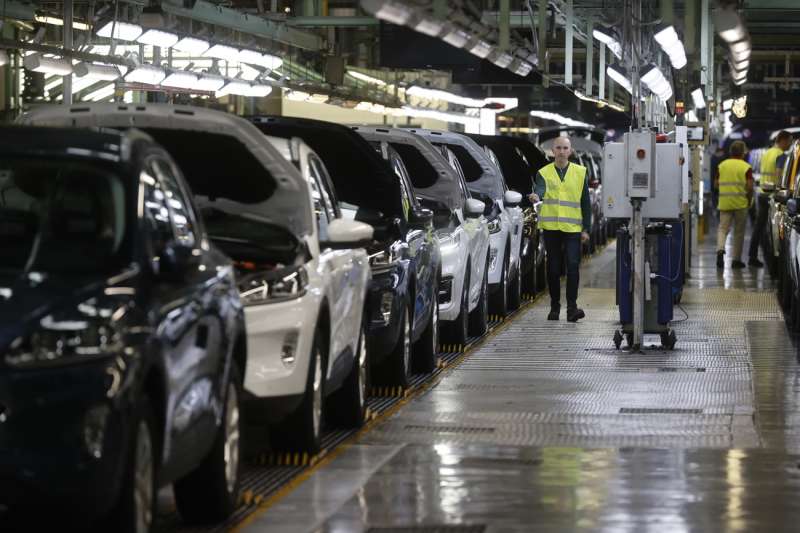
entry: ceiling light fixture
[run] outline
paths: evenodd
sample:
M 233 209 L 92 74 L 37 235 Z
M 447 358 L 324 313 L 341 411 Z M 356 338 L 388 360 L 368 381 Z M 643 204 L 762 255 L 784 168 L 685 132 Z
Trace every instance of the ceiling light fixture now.
M 64 76 L 72 73 L 73 69 L 71 61 L 67 59 L 59 58 L 45 57 L 39 53 L 34 53 L 25 57 L 23 61 L 24 68 L 31 71 Z
M 594 28 L 592 34 L 593 37 L 607 46 L 618 59 L 622 59 L 622 49 L 616 31 L 610 28 L 600 26 L 600 28 Z
M 673 95 L 673 91 L 671 85 L 662 72 L 656 64 L 651 64 L 642 70 L 641 80 L 651 91 L 664 101 L 669 100 Z
M 434 37 L 438 36 L 444 28 L 444 23 L 437 20 L 432 19 L 428 18 L 422 18 L 413 28 L 418 32 Z
M 714 27 L 722 40 L 728 43 L 736 42 L 747 38 L 747 31 L 742 23 L 740 16 L 731 5 L 726 7 L 718 7 L 713 10 L 712 17 Z
M 239 57 L 239 51 L 238 49 L 227 45 L 215 44 L 203 53 L 204 56 L 220 59 L 231 62 L 237 62 Z
M 595 128 L 590 124 L 572 119 L 559 114 L 545 111 L 532 110 L 530 112 L 530 116 L 556 122 L 564 125 L 576 127 L 580 127 Z
M 136 41 L 143 44 L 167 48 L 174 46 L 179 41 L 179 37 L 177 35 L 157 29 L 149 29 L 137 38 Z
M 196 56 L 200 56 L 209 49 L 211 45 L 206 41 L 191 37 L 184 37 L 177 42 L 172 48 L 176 50 Z
M 691 95 L 696 109 L 702 109 L 706 107 L 705 99 L 702 88 L 698 87 L 692 91 Z
M 143 28 L 139 25 L 126 22 L 116 21 L 118 22 L 109 21 L 96 32 L 97 36 L 101 37 L 112 38 L 112 28 L 113 26 L 114 38 L 126 41 L 134 41 L 143 33 Z
M 55 17 L 46 15 L 41 15 L 37 14 L 34 16 L 34 20 L 41 23 L 59 26 L 63 26 L 64 22 L 62 18 Z M 90 27 L 88 23 L 73 20 L 72 25 L 73 30 L 85 31 L 89 31 Z
M 147 64 L 143 64 L 136 67 L 125 76 L 125 81 L 133 83 L 140 83 L 152 85 L 158 85 L 166 78 L 166 72 L 161 68 Z
M 680 69 L 687 65 L 687 61 L 684 46 L 678 36 L 674 26 L 670 25 L 659 30 L 654 34 L 654 38 L 668 56 L 674 69 Z
M 194 88 L 199 91 L 210 92 L 215 92 L 221 89 L 224 85 L 226 81 L 223 77 L 211 74 L 202 74 L 197 81 Z
M 99 64 L 84 62 L 79 62 L 73 66 L 75 76 L 83 78 L 83 77 L 94 80 L 103 81 L 113 81 L 117 79 L 127 72 L 127 67 L 103 64 Z
M 161 83 L 162 86 L 186 89 L 194 89 L 198 81 L 198 76 L 189 72 L 181 71 L 174 71 L 165 78 Z
M 469 39 L 469 34 L 465 31 L 457 27 L 453 27 L 453 29 L 442 37 L 443 40 L 452 46 L 463 49 Z
M 8 53 L 4 50 L 0 50 L 0 66 L 3 66 L 9 63 L 9 58 Z
M 607 66 L 606 71 L 610 78 L 627 91 L 627 92 L 632 93 L 632 85 L 626 70 L 618 64 L 611 64 Z
M 380 86 L 384 86 L 387 85 L 385 81 L 368 75 L 357 71 L 348 69 L 347 74 L 354 78 L 364 82 Z

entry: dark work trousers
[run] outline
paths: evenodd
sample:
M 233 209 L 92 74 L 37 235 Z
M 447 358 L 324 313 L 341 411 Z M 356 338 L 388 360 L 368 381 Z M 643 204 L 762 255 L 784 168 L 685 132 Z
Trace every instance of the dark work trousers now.
M 770 196 L 759 192 L 757 200 L 757 217 L 752 232 L 749 251 L 749 259 L 757 259 L 759 246 L 765 238 L 769 208 L 769 202 Z M 764 254 L 766 260 L 766 249 Z
M 577 308 L 577 299 L 579 283 L 579 270 L 581 255 L 581 233 L 567 233 L 559 231 L 545 230 L 543 232 L 545 243 L 547 262 L 547 277 L 551 300 L 551 308 L 560 308 L 560 277 L 562 270 L 562 262 L 566 257 L 567 292 L 567 309 Z

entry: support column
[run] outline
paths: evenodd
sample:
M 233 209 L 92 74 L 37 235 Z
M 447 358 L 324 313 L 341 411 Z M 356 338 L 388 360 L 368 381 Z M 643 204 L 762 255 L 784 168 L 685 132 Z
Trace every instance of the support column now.
M 586 57 L 585 86 L 585 94 L 591 97 L 593 90 L 593 40 L 592 36 L 593 32 L 593 18 L 589 15 L 587 23 Z
M 674 5 L 673 0 L 660 0 L 659 5 L 659 14 L 663 24 L 668 25 L 674 25 Z
M 700 14 L 701 22 L 700 52 L 701 74 L 701 83 L 704 87 L 704 92 L 707 93 L 710 79 L 709 74 L 709 65 L 708 61 L 709 53 L 709 0 L 701 0 L 701 10 Z
M 567 0 L 566 5 L 565 41 L 565 66 L 564 83 L 569 86 L 573 84 L 573 24 L 574 20 L 573 9 L 573 0 Z
M 598 90 L 598 96 L 601 100 L 605 98 L 606 67 L 606 47 L 604 43 L 600 42 L 599 45 L 599 53 Z
M 507 51 L 510 47 L 510 0 L 500 0 L 499 5 L 499 12 L 500 16 L 499 21 L 499 48 L 503 51 Z
M 613 102 L 615 94 L 615 89 L 616 83 L 612 80 L 614 79 L 609 79 L 609 93 L 608 100 Z M 610 59 L 611 62 L 613 62 L 613 55 Z
M 687 55 L 696 57 L 697 53 L 696 46 L 697 18 L 697 0 L 685 0 L 684 25 L 684 42 Z
M 546 28 L 548 0 L 538 0 L 538 67 L 544 74 L 548 74 L 546 62 Z M 542 82 L 542 86 L 546 88 L 549 87 L 549 82 L 547 77 L 545 76 Z
M 65 0 L 63 4 L 63 46 L 65 50 L 72 50 L 73 44 L 73 0 Z M 62 100 L 64 105 L 70 105 L 73 103 L 72 80 L 72 73 L 63 76 L 63 96 Z

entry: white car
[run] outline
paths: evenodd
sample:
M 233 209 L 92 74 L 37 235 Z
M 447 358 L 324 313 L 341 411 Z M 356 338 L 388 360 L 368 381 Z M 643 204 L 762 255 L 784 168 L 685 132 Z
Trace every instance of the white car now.
M 227 113 L 188 106 L 141 104 L 84 104 L 41 108 L 24 115 L 21 122 L 34 125 L 138 128 L 146 131 L 173 156 L 187 178 L 212 241 L 234 259 L 246 318 L 248 356 L 244 380 L 248 414 L 263 422 L 283 421 L 284 425 L 272 435 L 281 447 L 319 451 L 325 398 L 335 401 L 334 413 L 350 427 L 362 424 L 366 413 L 366 363 L 364 300 L 370 274 L 366 253 L 359 248 L 372 239 L 372 226 L 341 218 L 324 168 L 310 149 L 301 142 L 266 137 L 252 123 Z
M 488 318 L 488 294 L 489 234 L 486 220 L 483 216 L 485 204 L 471 197 L 466 184 L 437 148 L 421 137 L 400 129 L 359 126 L 352 128 L 367 139 L 397 171 L 408 172 L 416 196 L 421 204 L 434 212 L 434 228 L 439 241 L 442 259 L 442 276 L 439 287 L 439 319 L 447 326 L 443 332 L 456 344 L 466 344 L 469 335 L 481 335 L 486 331 Z
M 520 253 L 524 219 L 522 210 L 519 206 L 522 200 L 521 194 L 508 188 L 504 180 L 500 169 L 480 146 L 467 136 L 456 133 L 412 128 L 407 130 L 425 138 L 435 146 L 445 146 L 453 152 L 458 160 L 467 182 L 467 186 L 472 196 L 485 201 L 490 235 L 490 254 L 488 279 L 491 293 L 490 310 L 504 316 L 510 311 L 519 307 L 521 300 L 521 280 Z

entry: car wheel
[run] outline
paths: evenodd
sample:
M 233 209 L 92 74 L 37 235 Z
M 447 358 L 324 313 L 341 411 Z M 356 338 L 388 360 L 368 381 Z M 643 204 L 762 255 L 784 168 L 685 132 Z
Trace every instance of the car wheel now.
M 385 365 L 384 380 L 387 384 L 396 386 L 407 387 L 410 383 L 411 343 L 411 320 L 410 313 L 407 306 L 404 306 L 401 320 L 400 329 L 401 333 L 394 349 L 387 359 Z
M 456 319 L 448 325 L 448 340 L 455 344 L 463 345 L 467 343 L 469 334 L 469 288 L 471 281 L 470 275 L 471 267 L 467 264 L 460 300 L 459 313 Z
M 328 411 L 334 419 L 335 425 L 347 428 L 357 428 L 362 426 L 366 420 L 367 408 L 366 399 L 369 371 L 369 361 L 366 344 L 367 330 L 367 315 L 365 311 L 360 330 L 353 366 L 341 389 L 331 397 L 331 409 Z
M 508 308 L 511 311 L 518 309 L 521 303 L 521 285 L 522 281 L 521 272 L 521 264 L 519 264 L 514 270 L 514 276 L 509 285 Z
M 108 518 L 109 523 L 102 526 L 104 530 L 126 533 L 148 533 L 152 531 L 155 514 L 157 489 L 156 481 L 157 475 L 156 458 L 160 456 L 157 450 L 156 428 L 152 409 L 147 398 L 143 398 L 135 410 L 132 436 L 118 499 Z
M 521 259 L 523 266 L 522 286 L 521 287 L 522 291 L 530 295 L 535 295 L 537 291 L 536 286 L 536 256 L 537 250 L 533 248 L 533 242 L 530 243 L 531 251 L 527 261 Z
M 509 292 L 508 288 L 509 266 L 509 260 L 508 253 L 506 253 L 501 273 L 501 279 L 499 285 L 491 298 L 490 309 L 494 314 L 505 316 L 508 312 L 508 296 Z
M 438 362 L 438 345 L 439 317 L 438 302 L 437 298 L 438 294 L 438 283 L 434 287 L 433 293 L 434 298 L 431 302 L 431 311 L 429 321 L 427 327 L 414 345 L 413 352 L 413 369 L 415 373 L 429 373 L 434 371 Z
M 304 451 L 313 455 L 319 452 L 321 447 L 321 436 L 324 417 L 323 406 L 325 380 L 323 368 L 324 352 L 322 336 L 324 330 L 318 327 L 315 332 L 309 365 L 306 387 L 301 404 L 296 411 L 289 416 L 284 423 L 275 428 L 275 443 L 277 448 L 294 451 Z
M 179 513 L 186 522 L 196 524 L 209 524 L 224 520 L 234 512 L 238 504 L 240 480 L 240 451 L 241 447 L 240 412 L 241 382 L 237 365 L 232 362 L 231 369 L 225 392 L 225 401 L 222 419 L 211 451 L 197 468 L 174 484 L 174 491 L 176 503 Z
M 474 336 L 481 336 L 486 333 L 488 326 L 488 271 L 489 263 L 487 258 L 487 261 L 481 285 L 479 301 L 475 309 L 469 314 L 469 333 Z

